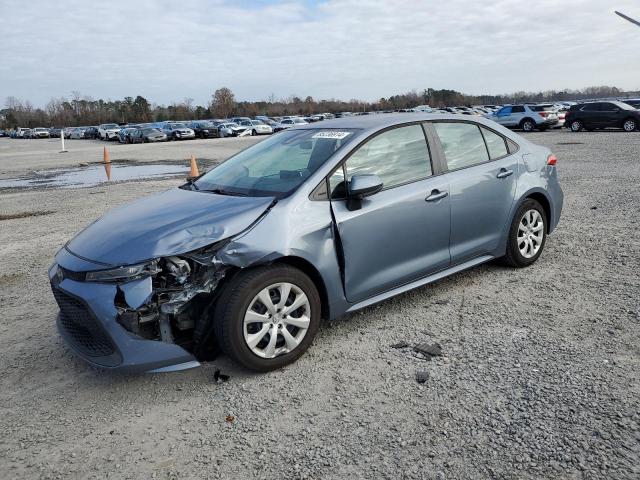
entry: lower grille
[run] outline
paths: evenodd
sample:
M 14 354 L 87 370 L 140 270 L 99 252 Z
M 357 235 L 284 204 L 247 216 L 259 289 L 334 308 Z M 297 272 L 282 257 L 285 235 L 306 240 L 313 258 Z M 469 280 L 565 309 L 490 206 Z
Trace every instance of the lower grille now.
M 119 363 L 119 356 L 114 345 L 85 304 L 53 286 L 53 294 L 60 308 L 60 324 L 72 346 L 81 354 L 91 358 L 103 357 L 99 363 L 109 366 L 113 366 Z M 113 357 L 109 359 L 104 357 Z

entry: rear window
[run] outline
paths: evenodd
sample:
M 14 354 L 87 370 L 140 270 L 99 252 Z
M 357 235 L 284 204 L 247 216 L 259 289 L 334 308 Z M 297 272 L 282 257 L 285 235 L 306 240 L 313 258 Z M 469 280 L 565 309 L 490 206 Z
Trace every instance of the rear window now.
M 532 110 L 537 112 L 544 111 L 553 111 L 555 110 L 553 106 L 551 105 L 537 105 L 529 107 L 532 109 Z
M 437 122 L 433 124 L 438 135 L 444 152 L 448 170 L 455 170 L 468 167 L 489 161 L 488 151 L 479 127 L 475 124 L 455 122 L 457 123 Z
M 506 143 L 504 138 L 496 133 L 486 128 L 480 127 L 485 140 L 491 161 L 505 156 L 509 154 Z

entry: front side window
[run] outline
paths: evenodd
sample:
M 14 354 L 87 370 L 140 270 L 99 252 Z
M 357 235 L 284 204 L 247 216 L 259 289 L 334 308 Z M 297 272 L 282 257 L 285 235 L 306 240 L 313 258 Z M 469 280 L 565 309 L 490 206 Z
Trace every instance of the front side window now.
M 201 191 L 212 191 L 223 194 L 247 196 L 270 196 L 283 197 L 296 189 L 337 151 L 352 140 L 356 133 L 356 129 L 329 130 L 325 129 L 306 129 L 302 130 L 288 130 L 271 137 L 239 153 L 210 171 L 195 182 L 196 188 Z
M 504 107 L 498 111 L 497 114 L 499 116 L 510 115 L 512 111 L 512 108 L 510 107 Z
M 432 174 L 430 157 L 423 129 L 420 125 L 410 125 L 389 130 L 377 135 L 359 147 L 348 159 L 345 164 L 346 173 L 348 182 L 354 175 L 375 174 L 382 180 L 385 189 L 425 178 Z M 330 178 L 330 184 L 333 188 L 340 182 L 339 172 L 337 178 Z
M 455 170 L 483 163 L 489 161 L 489 157 L 482 134 L 478 125 L 467 123 L 458 122 L 454 123 L 440 122 L 433 123 L 444 152 L 448 170 Z
M 506 143 L 503 137 L 488 129 L 481 126 L 481 131 L 483 135 L 489 154 L 491 160 L 497 159 L 508 155 L 508 151 Z

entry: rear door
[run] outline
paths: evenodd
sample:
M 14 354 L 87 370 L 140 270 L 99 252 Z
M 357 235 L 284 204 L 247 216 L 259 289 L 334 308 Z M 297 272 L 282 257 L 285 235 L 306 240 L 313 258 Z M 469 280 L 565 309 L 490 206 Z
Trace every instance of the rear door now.
M 344 263 L 344 280 L 346 296 L 350 302 L 356 302 L 446 268 L 449 264 L 449 241 L 450 211 L 447 182 L 443 175 L 435 175 L 423 128 L 419 123 L 391 128 L 376 134 L 359 146 L 329 178 L 332 211 L 338 230 Z M 354 175 L 375 174 L 384 182 L 383 191 L 363 199 L 361 209 L 349 210 L 345 195 L 345 187 Z
M 524 118 L 526 114 L 525 106 L 521 105 L 514 105 L 512 108 L 512 113 L 509 120 L 509 127 L 516 127 L 520 125 L 520 123 Z
M 441 152 L 445 160 L 451 203 L 451 221 L 450 252 L 452 266 L 478 256 L 494 253 L 501 242 L 514 200 L 519 167 L 517 156 L 509 152 L 506 139 L 495 131 L 472 122 L 445 121 L 431 123 L 440 142 Z

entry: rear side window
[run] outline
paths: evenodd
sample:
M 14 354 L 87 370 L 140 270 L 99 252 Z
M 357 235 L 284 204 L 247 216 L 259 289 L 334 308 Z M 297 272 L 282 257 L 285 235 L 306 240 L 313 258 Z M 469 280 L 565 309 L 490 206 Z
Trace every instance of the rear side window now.
M 441 143 L 444 152 L 448 170 L 455 170 L 483 163 L 489 161 L 488 152 L 481 132 L 478 125 L 467 123 L 455 123 L 437 122 L 433 124 Z
M 411 125 L 386 131 L 372 138 L 358 148 L 358 150 L 346 160 L 346 173 L 348 182 L 354 175 L 363 174 L 374 174 L 381 178 L 385 189 L 431 176 L 432 172 L 429 153 L 423 129 L 420 125 Z M 334 184 L 336 179 L 332 179 Z
M 512 109 L 512 113 L 521 113 L 525 112 L 525 110 L 524 106 L 513 106 Z
M 505 140 L 502 136 L 501 136 L 488 129 L 481 127 L 481 129 L 489 154 L 491 160 L 497 159 L 505 156 L 509 154 Z

